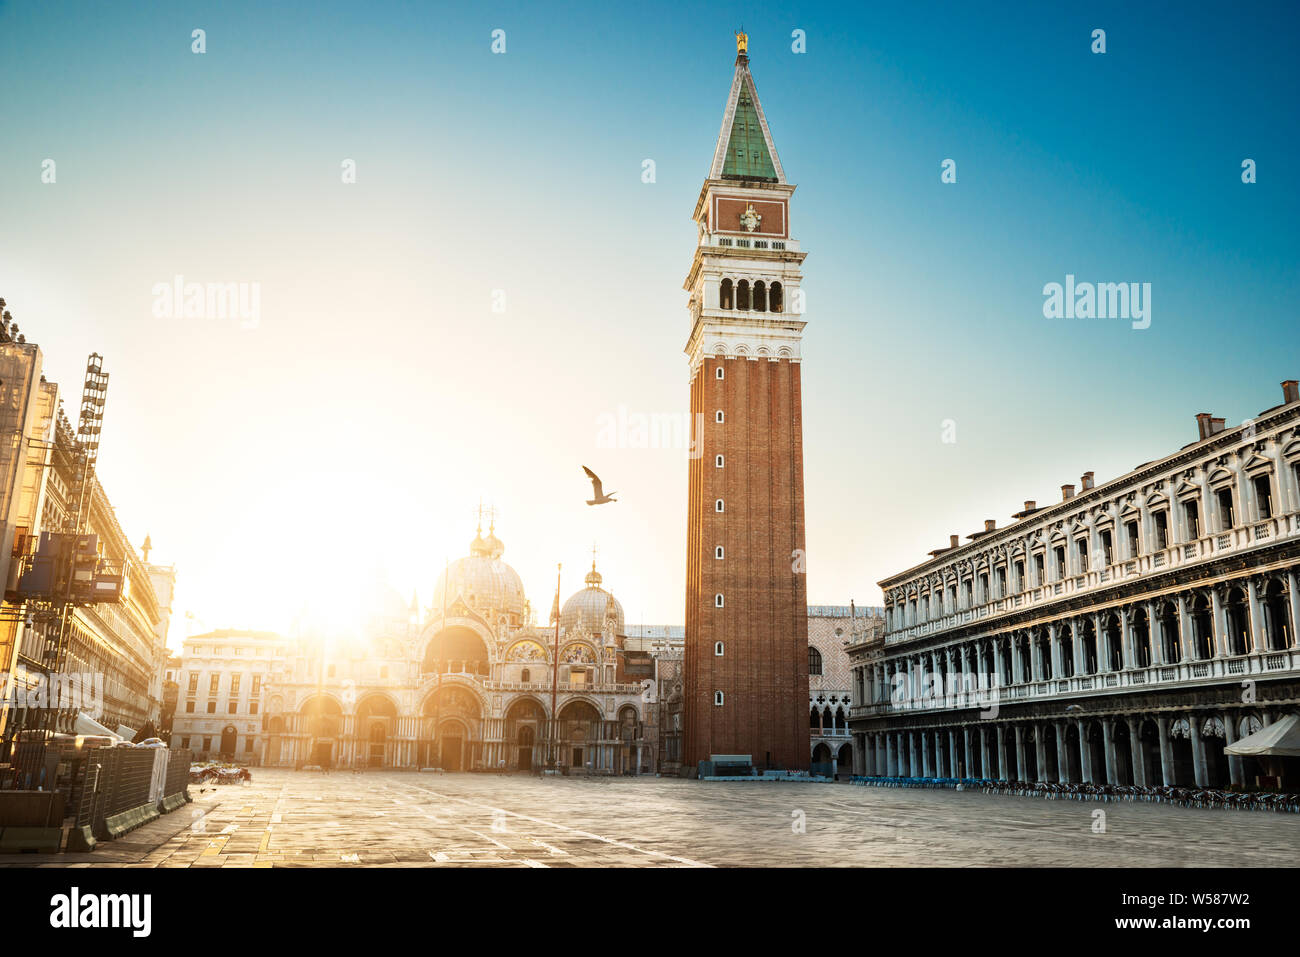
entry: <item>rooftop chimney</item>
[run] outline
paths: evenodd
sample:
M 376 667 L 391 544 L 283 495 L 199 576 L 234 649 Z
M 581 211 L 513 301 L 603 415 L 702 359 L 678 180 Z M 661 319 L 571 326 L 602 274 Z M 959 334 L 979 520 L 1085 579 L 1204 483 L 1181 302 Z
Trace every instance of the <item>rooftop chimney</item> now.
M 996 520 L 992 519 L 986 519 L 984 524 L 986 532 L 990 532 L 996 530 Z
M 1225 426 L 1225 418 L 1211 418 L 1211 435 L 1217 434 L 1223 431 Z
M 1081 491 L 1091 490 L 1094 486 L 1094 471 L 1089 471 L 1084 473 L 1080 481 L 1081 487 Z
M 1284 397 L 1284 403 L 1289 404 L 1300 400 L 1300 383 L 1296 380 L 1286 380 L 1281 383 Z
M 1062 501 L 1066 501 L 1074 497 L 1075 491 L 1075 486 L 1072 484 L 1066 484 L 1061 487 L 1062 495 Z
M 1198 429 L 1198 439 L 1203 440 L 1207 438 L 1212 434 L 1210 426 L 1212 415 L 1211 413 L 1198 413 L 1196 417 Z
M 952 534 L 950 537 L 950 548 L 955 548 L 959 547 L 959 540 L 960 536 L 956 534 Z
M 1036 502 L 1032 500 L 1027 500 L 1024 504 L 1024 511 L 1028 512 L 1032 511 L 1036 509 Z

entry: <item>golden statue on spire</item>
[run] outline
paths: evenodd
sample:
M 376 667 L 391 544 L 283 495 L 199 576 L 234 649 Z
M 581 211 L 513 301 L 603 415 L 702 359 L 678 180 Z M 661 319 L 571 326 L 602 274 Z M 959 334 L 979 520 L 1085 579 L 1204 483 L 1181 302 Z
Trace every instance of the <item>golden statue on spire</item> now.
M 738 55 L 747 55 L 748 35 L 742 30 L 735 34 L 737 46 L 737 51 Z

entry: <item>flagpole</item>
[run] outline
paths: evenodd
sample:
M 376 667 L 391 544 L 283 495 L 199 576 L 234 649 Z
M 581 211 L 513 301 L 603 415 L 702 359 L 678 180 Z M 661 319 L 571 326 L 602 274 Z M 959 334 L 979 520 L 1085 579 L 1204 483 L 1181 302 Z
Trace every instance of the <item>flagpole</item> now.
M 553 769 L 556 765 L 556 751 L 555 740 L 558 729 L 558 717 L 556 711 L 558 684 L 560 615 L 561 574 L 562 564 L 557 562 L 557 583 L 556 596 L 554 604 L 554 648 L 552 672 L 551 715 L 551 758 L 549 764 Z

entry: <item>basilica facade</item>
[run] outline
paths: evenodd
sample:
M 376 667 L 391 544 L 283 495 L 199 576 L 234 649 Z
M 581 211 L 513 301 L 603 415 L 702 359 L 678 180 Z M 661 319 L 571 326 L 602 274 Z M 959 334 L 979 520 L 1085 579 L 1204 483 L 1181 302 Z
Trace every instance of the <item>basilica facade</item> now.
M 364 644 L 347 651 L 326 651 L 308 636 L 295 643 L 283 674 L 267 689 L 262 764 L 275 766 L 366 767 L 498 771 L 534 770 L 550 765 L 575 773 L 618 774 L 654 771 L 655 754 L 646 729 L 654 687 L 638 678 L 636 653 L 627 650 L 624 611 L 593 565 L 582 589 L 552 611 L 550 624 L 540 627 L 517 572 L 502 560 L 504 546 L 491 529 L 485 538 L 479 529 L 467 556 L 450 563 L 435 585 L 432 605 L 422 611 L 395 599 L 377 613 Z

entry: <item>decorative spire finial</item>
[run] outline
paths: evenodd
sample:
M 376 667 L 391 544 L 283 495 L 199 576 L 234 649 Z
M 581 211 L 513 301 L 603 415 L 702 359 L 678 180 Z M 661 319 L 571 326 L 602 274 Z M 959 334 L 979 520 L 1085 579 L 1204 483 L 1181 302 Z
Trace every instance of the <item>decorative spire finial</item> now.
M 743 31 L 743 27 L 735 34 L 737 46 L 737 54 L 740 56 L 747 56 L 748 35 Z

